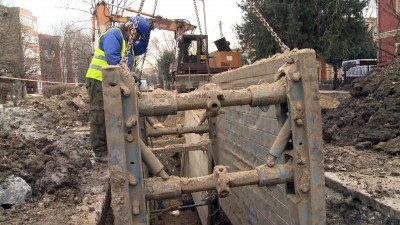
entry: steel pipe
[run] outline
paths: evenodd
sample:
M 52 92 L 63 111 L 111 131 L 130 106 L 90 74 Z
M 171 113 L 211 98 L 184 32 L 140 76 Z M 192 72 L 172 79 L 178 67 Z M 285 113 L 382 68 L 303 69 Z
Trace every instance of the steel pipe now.
M 195 151 L 197 150 L 208 151 L 209 141 L 203 141 L 197 143 L 185 145 L 169 145 L 162 148 L 151 148 L 151 151 L 156 154 L 159 153 L 173 153 L 180 152 Z
M 204 111 L 200 118 L 200 120 L 198 124 L 199 125 L 205 124 L 204 123 L 206 120 L 208 116 L 208 114 L 206 110 L 205 113 Z
M 247 88 L 238 90 L 223 90 L 216 85 L 210 83 L 203 86 L 201 88 L 189 93 L 180 93 L 158 90 L 151 92 L 142 93 L 139 97 L 138 103 L 140 115 L 145 116 L 172 115 L 180 111 L 202 109 L 208 109 L 212 110 L 212 107 L 223 107 L 245 105 L 249 105 L 253 107 L 259 106 L 272 105 L 286 102 L 286 86 L 283 78 L 271 84 L 267 83 L 258 85 L 252 85 Z M 209 100 L 214 99 L 214 101 Z
M 163 165 L 154 154 L 150 148 L 141 140 L 139 142 L 143 161 L 147 166 L 152 174 L 162 177 L 164 179 L 168 179 L 169 176 L 168 175 L 164 170 L 164 166 Z
M 186 127 L 166 128 L 162 128 L 152 129 L 148 129 L 147 134 L 148 137 L 159 137 L 165 135 L 180 135 L 190 133 L 201 134 L 210 132 L 209 131 L 209 125 L 207 124 L 205 124 L 200 126 L 194 127 Z
M 293 181 L 293 168 L 291 164 L 281 164 L 271 168 L 264 165 L 259 167 L 254 170 L 228 173 L 227 171 L 223 176 L 215 170 L 221 169 L 221 166 L 215 168 L 214 173 L 206 176 L 190 178 L 171 176 L 167 181 L 157 177 L 149 178 L 144 180 L 145 188 L 145 196 L 147 200 L 153 200 L 169 198 L 175 198 L 179 197 L 184 193 L 189 193 L 210 190 L 217 189 L 222 185 L 220 181 L 226 181 L 226 185 L 229 187 L 237 187 L 257 184 L 260 186 L 274 185 Z
M 287 118 L 284 124 L 278 134 L 273 144 L 270 149 L 268 158 L 267 159 L 267 165 L 271 167 L 274 166 L 276 159 L 280 157 L 284 151 L 286 146 L 291 138 L 290 118 L 291 117 Z

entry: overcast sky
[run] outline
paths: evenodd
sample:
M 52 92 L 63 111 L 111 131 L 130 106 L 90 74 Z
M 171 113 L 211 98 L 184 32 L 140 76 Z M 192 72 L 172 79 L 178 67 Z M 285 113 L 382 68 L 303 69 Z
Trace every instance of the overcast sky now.
M 21 7 L 30 11 L 38 18 L 38 28 L 40 33 L 52 34 L 53 27 L 63 21 L 85 21 L 81 24 L 89 29 L 92 26 L 90 21 L 91 17 L 88 12 L 91 6 L 83 4 L 81 0 L 11 0 L 5 1 L 14 6 Z M 241 0 L 205 0 L 207 32 L 209 36 L 210 52 L 216 49 L 212 42 L 220 38 L 219 20 L 222 22 L 222 32 L 225 38 L 232 43 L 231 47 L 237 47 L 238 43 L 234 31 L 233 26 L 242 20 L 242 11 L 236 4 Z M 166 18 L 175 19 L 188 19 L 192 24 L 197 25 L 197 20 L 192 0 L 158 0 L 156 11 L 156 15 L 160 15 Z M 204 24 L 203 1 L 196 0 L 203 34 L 205 31 Z M 152 13 L 155 0 L 146 0 L 142 11 Z M 140 0 L 133 0 L 130 7 L 134 8 L 138 8 Z M 65 8 L 75 8 L 80 10 L 68 10 Z M 125 16 L 130 16 L 135 14 L 125 14 Z M 199 33 L 198 28 L 195 32 Z

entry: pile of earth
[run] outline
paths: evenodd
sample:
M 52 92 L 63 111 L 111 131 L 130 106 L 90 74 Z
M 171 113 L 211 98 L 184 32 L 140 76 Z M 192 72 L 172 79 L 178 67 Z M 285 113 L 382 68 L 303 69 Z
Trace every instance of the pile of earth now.
M 39 199 L 45 194 L 62 195 L 66 189 L 73 192 L 76 189 L 80 179 L 80 175 L 79 171 L 86 170 L 92 167 L 91 159 L 92 155 L 89 144 L 88 137 L 75 135 L 74 133 L 58 125 L 57 120 L 51 112 L 43 112 L 37 109 L 14 107 L 16 108 L 5 108 L 0 110 L 0 179 L 0 183 L 10 175 L 21 177 L 31 186 L 33 200 Z
M 33 100 L 25 100 L 21 101 L 19 105 L 25 107 L 33 108 L 53 113 L 54 117 L 61 126 L 70 126 L 68 127 L 87 125 L 88 121 L 89 108 L 88 106 L 89 100 L 86 88 L 85 87 L 81 87 L 76 89 L 70 90 L 66 92 L 61 95 L 55 95 L 50 98 L 46 98 Z
M 396 155 L 400 152 L 400 58 L 396 58 L 389 64 L 375 68 L 370 74 L 362 78 L 357 79 L 353 81 L 349 99 L 341 99 L 340 105 L 336 108 L 322 110 L 323 122 L 323 137 L 325 142 L 341 146 L 352 145 L 359 149 L 372 149 L 385 152 Z

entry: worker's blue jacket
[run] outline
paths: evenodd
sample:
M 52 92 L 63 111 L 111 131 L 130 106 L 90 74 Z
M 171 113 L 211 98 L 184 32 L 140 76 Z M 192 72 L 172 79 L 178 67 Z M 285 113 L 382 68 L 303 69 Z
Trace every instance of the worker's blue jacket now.
M 107 32 L 103 36 L 100 41 L 99 47 L 104 51 L 106 58 L 107 63 L 110 65 L 117 65 L 121 60 L 121 51 L 123 39 L 124 37 L 121 36 L 121 32 L 117 29 L 112 29 Z M 134 43 L 134 50 L 135 56 L 141 55 L 145 53 L 147 48 L 150 37 L 150 29 L 149 32 L 145 35 L 144 39 L 140 38 L 137 42 Z M 132 50 L 128 57 L 128 65 L 131 70 L 132 68 Z M 128 42 L 127 36 L 125 41 Z

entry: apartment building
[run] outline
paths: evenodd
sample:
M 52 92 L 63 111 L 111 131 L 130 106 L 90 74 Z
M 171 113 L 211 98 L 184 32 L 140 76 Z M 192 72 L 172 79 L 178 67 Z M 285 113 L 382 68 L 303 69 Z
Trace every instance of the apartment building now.
M 24 69 L 26 77 L 30 79 L 37 80 L 41 80 L 40 58 L 39 39 L 38 27 L 37 18 L 29 11 L 23 8 L 19 8 L 19 16 L 21 27 L 22 46 L 24 59 Z M 38 82 L 27 81 L 27 85 L 26 85 L 28 93 L 36 93 L 42 88 L 42 84 L 40 81 Z
M 378 42 L 378 63 L 385 63 L 390 61 L 399 53 L 400 39 L 400 22 L 399 18 L 400 8 L 400 0 L 378 0 L 377 18 L 378 28 L 378 32 L 377 36 Z

